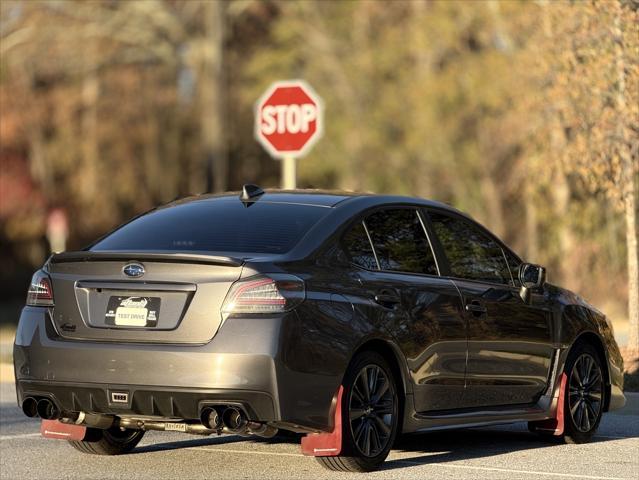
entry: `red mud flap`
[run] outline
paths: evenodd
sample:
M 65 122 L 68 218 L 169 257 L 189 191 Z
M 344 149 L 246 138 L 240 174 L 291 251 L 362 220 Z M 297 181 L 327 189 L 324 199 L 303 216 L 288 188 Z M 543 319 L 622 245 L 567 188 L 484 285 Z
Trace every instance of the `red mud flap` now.
M 62 423 L 56 420 L 42 420 L 40 431 L 42 436 L 46 438 L 80 441 L 84 439 L 87 428 L 84 426 L 68 424 Z
M 311 433 L 302 438 L 301 445 L 301 450 L 304 455 L 315 456 L 336 456 L 340 454 L 342 449 L 342 415 L 341 411 L 343 390 L 343 386 L 340 386 L 337 393 L 336 406 L 334 416 L 334 428 L 332 433 Z
M 555 418 L 537 422 L 532 422 L 536 430 L 547 432 L 555 436 L 561 436 L 564 432 L 564 414 L 565 398 L 567 382 L 567 376 L 564 371 L 561 376 L 559 393 Z

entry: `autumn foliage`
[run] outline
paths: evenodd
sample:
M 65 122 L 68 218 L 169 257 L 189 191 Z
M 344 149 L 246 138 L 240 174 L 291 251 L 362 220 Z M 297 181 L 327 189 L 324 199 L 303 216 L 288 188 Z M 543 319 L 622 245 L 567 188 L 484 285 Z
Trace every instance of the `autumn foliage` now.
M 16 276 L 25 275 L 47 255 L 45 219 L 52 208 L 64 208 L 72 219 L 69 248 L 76 248 L 131 216 L 172 198 L 194 192 L 236 189 L 247 181 L 275 187 L 279 182 L 279 164 L 268 158 L 252 138 L 253 103 L 273 80 L 303 77 L 319 92 L 326 104 L 325 137 L 299 165 L 298 185 L 426 196 L 453 204 L 489 226 L 526 259 L 547 266 L 550 280 L 575 289 L 611 315 L 634 349 L 639 349 L 639 272 L 637 246 L 637 194 L 639 177 L 639 3 L 635 0 L 575 1 L 276 1 L 176 1 L 172 0 L 64 2 L 3 0 L 0 4 L 1 255 L 4 283 L 14 285 Z

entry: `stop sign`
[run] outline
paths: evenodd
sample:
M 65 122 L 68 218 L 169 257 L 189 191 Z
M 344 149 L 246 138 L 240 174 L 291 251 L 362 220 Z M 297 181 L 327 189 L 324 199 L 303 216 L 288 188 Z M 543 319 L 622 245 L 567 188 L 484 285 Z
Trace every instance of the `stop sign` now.
M 308 84 L 300 80 L 274 82 L 257 101 L 255 107 L 255 136 L 259 143 L 275 158 L 296 158 L 305 155 L 322 134 L 322 102 L 320 98 Z

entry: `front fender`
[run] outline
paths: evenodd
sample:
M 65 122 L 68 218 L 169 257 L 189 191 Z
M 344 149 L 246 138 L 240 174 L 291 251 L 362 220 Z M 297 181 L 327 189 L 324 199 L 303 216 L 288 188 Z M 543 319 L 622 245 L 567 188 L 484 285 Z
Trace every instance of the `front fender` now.
M 606 374 L 606 381 L 608 392 L 605 408 L 606 411 L 622 408 L 625 404 L 625 398 L 623 394 L 623 381 L 624 363 L 611 326 L 605 316 L 594 308 L 581 304 L 570 304 L 564 305 L 561 319 L 559 340 L 561 345 L 569 350 L 572 346 L 581 341 L 589 341 L 600 351 L 605 359 L 607 369 Z

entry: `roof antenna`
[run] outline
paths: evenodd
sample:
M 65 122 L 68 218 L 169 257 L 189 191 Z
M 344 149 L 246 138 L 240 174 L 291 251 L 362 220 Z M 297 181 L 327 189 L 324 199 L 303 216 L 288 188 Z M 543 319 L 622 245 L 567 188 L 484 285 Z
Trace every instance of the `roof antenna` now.
M 242 192 L 240 195 L 240 199 L 247 208 L 253 204 L 264 192 L 259 186 L 252 184 L 245 184 L 242 188 Z

